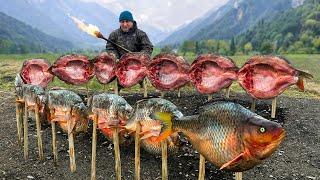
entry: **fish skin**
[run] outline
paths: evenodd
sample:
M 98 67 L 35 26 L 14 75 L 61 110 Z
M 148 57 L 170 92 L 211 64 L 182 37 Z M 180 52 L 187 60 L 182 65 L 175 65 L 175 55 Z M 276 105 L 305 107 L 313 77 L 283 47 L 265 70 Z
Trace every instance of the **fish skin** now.
M 141 140 L 141 147 L 150 153 L 155 154 L 161 154 L 161 142 L 155 142 L 156 139 L 161 130 L 161 126 L 160 122 L 154 120 L 149 117 L 153 112 L 158 111 L 167 111 L 172 113 L 174 117 L 179 118 L 183 116 L 183 115 L 174 104 L 167 100 L 160 98 L 152 98 L 148 99 L 144 99 L 136 102 L 134 110 L 132 113 L 126 126 L 128 132 L 134 136 L 136 128 L 136 122 L 140 120 L 141 128 L 141 132 L 147 132 L 151 130 L 153 136 Z M 182 144 L 179 137 L 178 133 L 174 133 L 169 137 L 166 140 L 168 144 L 168 150 L 171 152 L 175 152 L 179 149 Z
M 21 74 L 17 74 L 15 78 L 14 84 L 16 97 L 20 99 L 24 98 L 23 97 L 23 87 L 24 83 L 20 75 Z
M 173 132 L 182 132 L 198 152 L 202 154 L 205 158 L 216 166 L 225 170 L 239 172 L 247 170 L 262 162 L 262 160 L 270 156 L 277 148 L 283 139 L 285 132 L 280 124 L 270 121 L 250 111 L 238 104 L 230 102 L 223 102 L 214 102 L 207 105 L 200 111 L 198 115 L 188 116 L 176 119 L 173 119 L 172 124 Z M 151 116 L 159 119 L 157 114 Z M 265 132 L 261 132 L 262 128 L 264 128 Z
M 131 106 L 127 102 L 125 99 L 120 96 L 113 94 L 101 93 L 103 94 L 94 95 L 91 102 L 90 103 L 90 109 L 92 114 L 97 114 L 98 116 L 98 127 L 108 139 L 112 141 L 113 137 L 114 127 L 119 125 L 120 131 L 119 138 L 120 144 L 127 144 L 131 143 L 132 139 L 128 138 L 129 137 L 125 131 L 124 125 L 125 126 L 126 125 L 129 118 L 130 114 L 133 110 Z M 110 123 L 116 123 L 111 125 L 115 126 L 110 128 Z M 112 121 L 114 122 L 109 122 Z
M 73 130 L 74 133 L 85 132 L 87 132 L 88 122 L 88 110 L 84 103 L 79 95 L 71 91 L 67 90 L 50 90 L 48 93 L 48 107 L 47 111 L 51 113 L 49 115 L 48 117 L 49 121 L 57 121 L 62 129 L 65 131 L 63 132 L 68 132 L 67 121 L 71 121 L 74 127 Z

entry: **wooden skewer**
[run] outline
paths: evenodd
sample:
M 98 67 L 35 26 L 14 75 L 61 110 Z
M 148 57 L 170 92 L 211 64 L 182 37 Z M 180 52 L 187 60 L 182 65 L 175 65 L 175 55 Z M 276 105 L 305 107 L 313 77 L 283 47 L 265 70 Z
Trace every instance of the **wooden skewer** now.
M 225 93 L 225 97 L 228 98 L 230 97 L 230 92 L 231 86 L 230 86 L 225 90 L 226 92 Z
M 103 90 L 105 93 L 106 89 L 106 84 L 103 84 Z
M 143 82 L 144 96 L 144 98 L 148 97 L 147 86 L 147 79 L 145 78 Z
M 180 99 L 181 95 L 181 89 L 178 89 L 178 96 Z
M 199 170 L 199 175 L 198 180 L 204 180 L 205 178 L 205 157 L 200 154 Z
M 167 159 L 167 140 L 165 139 L 161 141 L 162 155 L 162 180 L 168 180 L 168 174 Z
M 68 134 L 69 148 L 70 164 L 70 168 L 71 172 L 75 172 L 76 170 L 75 155 L 74 140 L 74 136 L 72 127 L 70 111 L 68 112 L 67 113 L 67 120 L 66 118 L 68 129 Z
M 275 97 L 272 101 L 272 107 L 271 114 L 271 118 L 275 118 L 276 116 L 276 110 L 277 102 L 277 98 Z
M 22 104 L 18 102 L 16 102 L 16 114 L 17 130 L 18 144 L 21 148 L 22 142 L 22 123 L 23 119 L 22 121 L 23 116 L 22 111 Z
M 140 180 L 140 171 L 141 173 L 140 164 L 140 137 L 141 125 L 139 121 L 136 124 L 135 141 L 135 180 Z
M 114 82 L 114 94 L 119 95 L 118 87 L 118 83 L 116 78 Z
M 162 90 L 161 93 L 160 97 L 163 98 L 164 98 L 165 94 L 164 90 L 163 92 Z
M 98 116 L 99 115 L 95 114 L 93 119 L 93 123 L 92 140 L 92 153 L 91 170 L 91 180 L 95 180 L 96 178 L 96 152 L 97 136 L 97 126 Z
M 40 160 L 44 160 L 43 147 L 42 142 L 41 127 L 40 121 L 39 106 L 37 102 L 35 105 L 35 112 L 36 126 L 37 132 L 38 148 L 39 156 Z
M 121 178 L 121 161 L 120 156 L 119 139 L 119 128 L 115 128 L 113 136 L 114 145 L 115 157 L 115 166 L 116 176 L 116 180 L 120 180 Z
M 256 103 L 256 99 L 253 98 L 252 101 L 251 107 L 251 111 L 254 112 L 255 111 Z
M 24 114 L 25 112 L 23 124 L 25 125 L 23 125 L 24 127 L 24 159 L 27 160 L 28 158 L 28 107 L 26 101 L 24 106 L 25 108 L 24 112 L 25 110 Z
M 54 164 L 56 167 L 58 160 L 58 154 L 57 150 L 56 137 L 56 123 L 53 121 L 51 121 L 52 137 L 52 148 L 54 159 Z
M 89 95 L 90 97 L 89 90 L 88 83 L 86 83 L 86 87 L 87 99 L 87 105 L 89 101 Z
M 242 172 L 235 172 L 235 180 L 242 180 Z

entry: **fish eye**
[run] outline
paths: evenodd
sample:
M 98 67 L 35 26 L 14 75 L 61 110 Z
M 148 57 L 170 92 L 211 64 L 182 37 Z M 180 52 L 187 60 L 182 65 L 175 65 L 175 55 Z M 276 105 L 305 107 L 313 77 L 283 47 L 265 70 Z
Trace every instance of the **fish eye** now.
M 260 127 L 259 131 L 262 133 L 263 133 L 267 130 L 263 127 Z

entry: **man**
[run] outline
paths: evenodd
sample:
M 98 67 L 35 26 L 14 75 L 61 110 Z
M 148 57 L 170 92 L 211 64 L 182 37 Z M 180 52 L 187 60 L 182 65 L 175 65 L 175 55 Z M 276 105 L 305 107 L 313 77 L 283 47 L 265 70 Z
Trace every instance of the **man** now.
M 140 52 L 145 53 L 151 56 L 151 54 L 153 50 L 153 46 L 145 32 L 137 28 L 136 20 L 135 22 L 132 15 L 130 11 L 124 11 L 119 15 L 120 28 L 113 31 L 109 36 L 109 40 L 110 40 L 118 44 L 131 51 L 132 52 Z M 114 54 L 117 59 L 121 58 L 121 56 L 127 52 L 124 50 L 111 44 L 112 43 L 107 43 L 106 48 L 107 52 L 112 53 Z

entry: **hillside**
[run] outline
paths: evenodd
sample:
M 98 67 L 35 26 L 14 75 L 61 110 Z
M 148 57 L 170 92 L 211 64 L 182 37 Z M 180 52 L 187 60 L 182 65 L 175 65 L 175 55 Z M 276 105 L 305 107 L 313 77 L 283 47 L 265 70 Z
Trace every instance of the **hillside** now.
M 171 34 L 170 36 L 160 43 L 160 45 L 173 44 L 180 44 L 186 40 L 195 40 L 218 39 L 230 39 L 235 36 L 245 31 L 255 24 L 260 20 L 264 18 L 269 18 L 273 17 L 279 13 L 288 9 L 292 8 L 293 5 L 297 6 L 301 4 L 301 1 L 291 0 L 279 0 L 275 1 L 263 0 L 229 0 L 227 4 L 221 7 L 217 10 L 212 12 L 208 15 L 192 22 L 188 25 Z
M 274 18 L 270 20 L 263 20 L 246 32 L 236 37 L 236 43 L 239 48 L 243 48 L 247 44 L 251 44 L 254 51 L 260 51 L 264 53 L 269 53 L 273 52 L 282 53 L 320 53 L 320 2 L 316 0 L 308 0 L 301 6 L 297 8 L 289 10 Z
M 73 48 L 73 46 L 70 42 L 53 37 L 33 28 L 30 26 L 5 14 L 0 12 L 0 53 L 26 53 L 49 52 L 54 52 L 65 51 L 69 50 Z
M 100 28 L 103 33 L 110 33 L 112 29 L 116 28 L 118 26 L 117 17 L 114 13 L 104 8 L 96 3 L 84 2 L 76 0 L 22 0 L 0 0 L 1 5 L 0 7 L 0 11 L 29 25 L 45 33 L 58 38 L 70 41 L 78 47 L 84 48 L 85 47 L 91 47 L 94 45 L 104 46 L 104 42 L 93 37 L 79 30 L 69 16 L 70 15 L 74 16 L 89 23 L 96 25 Z

